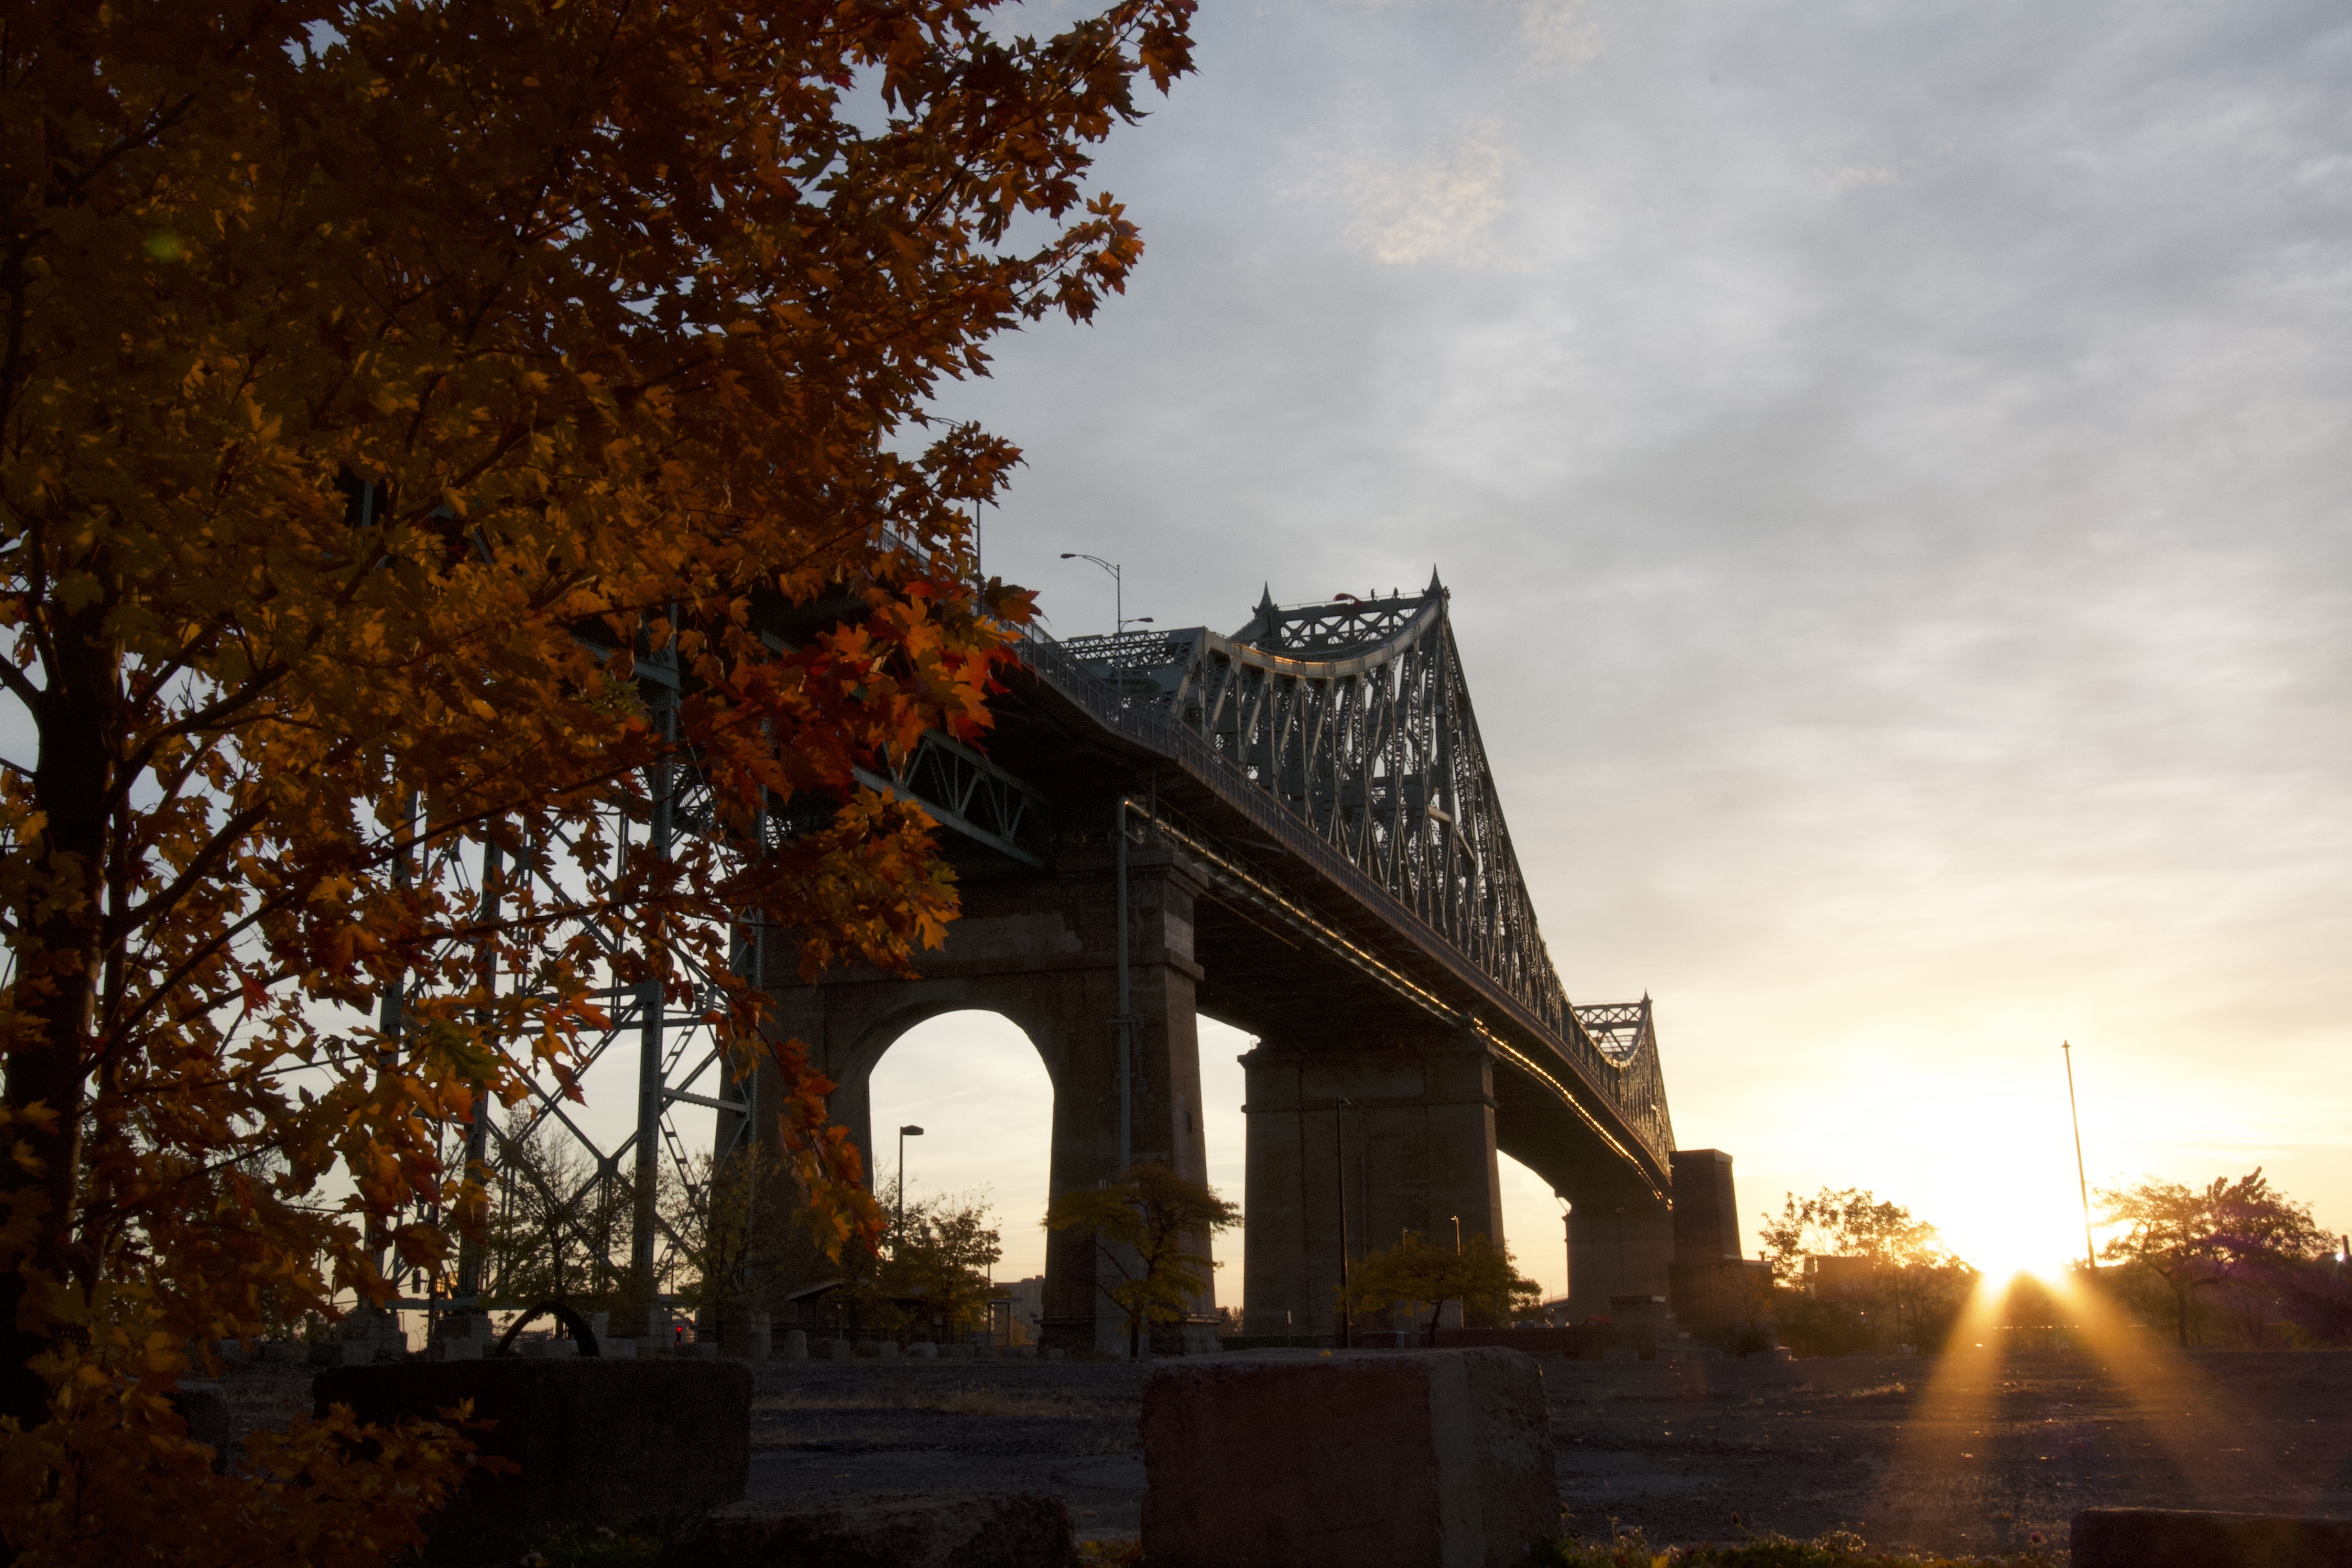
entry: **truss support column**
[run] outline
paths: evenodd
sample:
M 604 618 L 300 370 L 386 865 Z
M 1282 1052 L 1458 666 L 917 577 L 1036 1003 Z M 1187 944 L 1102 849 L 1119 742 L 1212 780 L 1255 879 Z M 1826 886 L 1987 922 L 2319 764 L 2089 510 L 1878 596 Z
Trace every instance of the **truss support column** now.
M 634 1152 L 634 1181 L 630 1272 L 623 1328 L 634 1329 L 638 1337 L 653 1332 L 656 1317 L 655 1258 L 658 1228 L 658 1187 L 662 1121 L 666 1105 L 664 1015 L 667 1007 L 663 966 L 658 963 L 638 988 L 640 1049 L 637 1118 Z M 675 694 L 666 683 L 649 683 L 649 692 L 664 749 L 651 769 L 651 805 L 648 848 L 656 860 L 667 861 L 672 851 L 673 823 L 672 795 L 673 768 L 667 753 L 675 731 Z
M 478 958 L 478 982 L 486 1000 L 478 1018 L 486 1028 L 494 1023 L 498 970 L 496 926 L 500 911 L 504 859 L 499 845 L 492 839 L 484 844 L 479 919 L 485 930 Z M 487 1169 L 491 1110 L 489 1085 L 484 1079 L 471 1085 L 475 1102 L 465 1144 L 467 1176 Z M 460 1310 L 469 1313 L 479 1310 L 484 1257 L 483 1243 L 468 1236 L 461 1239 L 456 1296 L 469 1305 Z

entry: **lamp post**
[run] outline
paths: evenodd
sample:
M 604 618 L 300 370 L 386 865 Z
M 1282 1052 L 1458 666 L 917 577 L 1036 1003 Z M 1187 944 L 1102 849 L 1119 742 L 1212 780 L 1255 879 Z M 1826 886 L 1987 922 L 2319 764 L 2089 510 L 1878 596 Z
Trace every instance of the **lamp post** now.
M 1081 559 L 1096 564 L 1113 577 L 1115 595 L 1115 635 L 1122 633 L 1128 624 L 1152 624 L 1153 616 L 1140 616 L 1133 618 L 1132 623 L 1123 614 L 1123 581 L 1121 566 L 1093 554 L 1062 552 L 1060 559 Z
M 924 1136 L 925 1130 L 920 1125 L 904 1124 L 898 1130 L 898 1163 L 897 1226 L 902 1244 L 904 1223 L 907 1182 L 905 1164 L 905 1141 L 908 1136 Z
M 1337 1182 L 1340 1287 L 1338 1324 L 1339 1349 L 1350 1349 L 1351 1335 L 1349 1300 L 1350 1275 L 1348 1245 L 1344 1158 L 1344 1109 L 1353 1105 L 1349 1100 L 1341 1097 L 1334 1105 L 1335 1151 L 1335 1177 Z
M 2084 1230 L 2087 1269 L 2095 1274 L 2096 1265 L 2087 1199 L 2087 1184 L 2081 1142 L 2074 1085 L 2071 1064 L 2071 1042 L 2062 1041 L 2062 1053 L 2064 1058 L 2069 1093 L 2070 1111 L 2078 1170 L 2078 1189 L 2080 1194 Z
M 1459 1215 L 1450 1215 L 1453 1225 L 1454 1244 L 1457 1256 L 1462 1253 L 1462 1242 Z

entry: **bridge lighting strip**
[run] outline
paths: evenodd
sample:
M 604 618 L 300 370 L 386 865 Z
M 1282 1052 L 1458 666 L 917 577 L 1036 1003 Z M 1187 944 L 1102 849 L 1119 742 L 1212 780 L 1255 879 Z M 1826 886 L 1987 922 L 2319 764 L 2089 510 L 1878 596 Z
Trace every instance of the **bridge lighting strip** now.
M 1183 847 L 1188 852 L 1216 868 L 1255 901 L 1273 907 L 1289 918 L 1302 931 L 1349 962 L 1384 983 L 1446 1023 L 1458 1026 L 1471 1019 L 1335 931 L 1262 882 L 1183 831 L 1152 816 L 1129 800 L 1128 810 Z
M 1549 1072 L 1490 1031 L 1483 1021 L 1472 1019 L 1474 1029 L 1497 1052 L 1517 1064 L 1520 1068 L 1551 1087 L 1594 1134 L 1634 1168 L 1655 1199 L 1671 1205 L 1671 1198 L 1650 1179 L 1641 1160 L 1628 1150 Z
M 1220 871 L 1255 900 L 1280 910 L 1308 936 L 1452 1026 L 1467 1025 L 1496 1051 L 1553 1089 L 1594 1135 L 1640 1173 L 1643 1184 L 1659 1202 L 1671 1201 L 1646 1173 L 1643 1162 L 1613 1135 L 1559 1079 L 1493 1032 L 1481 1019 L 1456 1010 L 1348 940 L 1190 835 L 1151 816 L 1129 801 L 1127 809 Z

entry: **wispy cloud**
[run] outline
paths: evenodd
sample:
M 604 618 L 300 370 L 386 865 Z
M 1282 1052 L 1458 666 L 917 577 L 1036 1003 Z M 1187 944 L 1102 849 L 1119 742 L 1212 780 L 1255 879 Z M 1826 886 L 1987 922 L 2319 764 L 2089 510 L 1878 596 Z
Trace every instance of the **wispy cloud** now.
M 1330 178 L 1350 208 L 1348 237 L 1376 260 L 1391 266 L 1483 263 L 1492 258 L 1492 228 L 1506 208 L 1504 188 L 1509 158 L 1490 125 L 1460 135 L 1438 149 L 1400 162 L 1359 156 L 1335 162 Z

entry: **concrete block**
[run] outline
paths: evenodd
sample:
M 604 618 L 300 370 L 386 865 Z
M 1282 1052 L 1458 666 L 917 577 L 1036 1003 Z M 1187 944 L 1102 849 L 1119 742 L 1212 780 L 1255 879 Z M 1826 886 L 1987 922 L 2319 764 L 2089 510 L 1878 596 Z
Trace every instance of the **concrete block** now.
M 804 1330 L 793 1329 L 786 1331 L 782 1339 L 782 1359 L 790 1362 L 804 1362 L 810 1358 L 810 1349 L 808 1337 Z
M 968 1342 L 950 1342 L 939 1345 L 939 1354 L 941 1359 L 964 1360 L 977 1359 L 976 1347 Z
M 1162 1364 L 1145 1380 L 1142 1429 L 1148 1488 L 1142 1515 L 1142 1552 L 1153 1568 L 1518 1568 L 1535 1540 L 1559 1533 L 1560 1514 L 1541 1372 L 1533 1359 L 1509 1350 L 1481 1348 L 1456 1351 L 1349 1352 L 1309 1359 L 1200 1358 Z
M 886 1340 L 877 1342 L 876 1358 L 886 1361 L 894 1361 L 900 1358 L 901 1349 L 896 1341 Z
M 907 1353 L 911 1359 L 934 1360 L 938 1359 L 939 1348 L 936 1343 L 929 1342 L 915 1342 L 907 1348 Z
M 730 1359 L 762 1362 L 770 1358 L 772 1342 L 771 1319 L 767 1313 L 744 1313 L 728 1321 L 719 1335 L 721 1354 Z
M 186 1423 L 186 1435 L 191 1440 L 209 1446 L 215 1451 L 211 1468 L 217 1474 L 226 1473 L 233 1429 L 222 1386 L 217 1381 L 181 1380 L 168 1396 L 172 1408 Z
M 2075 1568 L 2352 1568 L 2352 1520 L 2163 1510 L 2090 1510 L 2074 1514 L 2071 1527 L 2071 1556 Z
M 1060 1363 L 1066 1359 L 1066 1350 L 1062 1347 L 1041 1347 L 1044 1360 L 1048 1363 Z
M 526 1536 L 556 1525 L 664 1525 L 741 1500 L 749 1472 L 751 1369 L 740 1363 L 697 1363 L 667 1359 L 534 1359 L 509 1357 L 439 1363 L 419 1361 L 327 1371 L 313 1380 L 314 1404 L 321 1415 L 330 1404 L 347 1405 L 364 1422 L 391 1423 L 473 1400 L 477 1416 L 498 1424 L 473 1437 L 484 1451 L 520 1466 L 513 1475 L 475 1477 L 454 1501 L 428 1522 L 436 1560 L 479 1563 L 513 1558 Z
M 714 1340 L 698 1340 L 679 1346 L 676 1353 L 681 1359 L 698 1362 L 713 1362 L 719 1358 L 719 1344 Z
M 559 1339 L 551 1337 L 524 1341 L 516 1347 L 523 1356 L 535 1359 L 577 1359 L 579 1347 L 577 1342 L 567 1339 Z
M 825 1504 L 768 1498 L 713 1510 L 686 1528 L 671 1549 L 674 1558 L 710 1568 L 846 1568 L 887 1564 L 891 1568 L 1076 1568 L 1079 1562 L 1067 1505 L 1056 1495 L 1018 1494 L 1000 1497 L 897 1498 Z
M 253 1359 L 264 1364 L 287 1365 L 310 1365 L 312 1347 L 301 1341 L 286 1340 L 258 1342 L 253 1348 Z
M 877 1359 L 880 1354 L 880 1342 L 873 1340 L 861 1340 L 856 1342 L 854 1352 L 857 1359 Z
M 331 1341 L 314 1344 L 302 1344 L 297 1342 L 284 1342 L 290 1348 L 285 1355 L 271 1354 L 264 1359 L 274 1362 L 281 1361 L 318 1368 L 368 1365 L 376 1361 L 375 1347 L 365 1342 Z
M 486 1342 L 469 1338 L 457 1339 L 440 1339 L 430 1342 L 426 1350 L 426 1360 L 434 1362 L 443 1362 L 482 1359 Z
M 847 1361 L 855 1359 L 855 1346 L 851 1341 L 836 1338 L 819 1342 L 814 1348 L 819 1359 L 836 1361 Z

